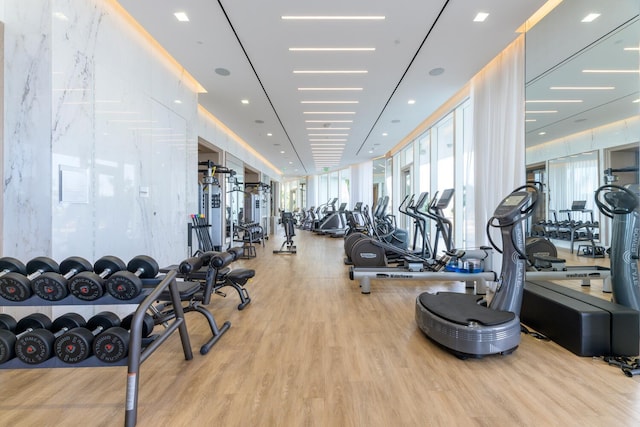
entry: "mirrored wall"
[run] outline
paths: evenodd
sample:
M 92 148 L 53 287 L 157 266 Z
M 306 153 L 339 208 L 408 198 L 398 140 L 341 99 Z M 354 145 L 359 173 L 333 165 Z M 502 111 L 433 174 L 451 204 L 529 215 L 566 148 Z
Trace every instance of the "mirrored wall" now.
M 546 206 L 545 219 L 552 220 L 552 212 L 570 208 L 574 200 L 587 200 L 587 208 L 593 207 L 593 193 L 601 185 L 614 178 L 606 178 L 605 170 L 613 168 L 625 170 L 624 183 L 638 182 L 638 153 L 640 149 L 640 18 L 640 3 L 636 0 L 565 0 L 526 34 L 526 156 L 528 176 L 537 176 L 545 180 Z M 607 244 L 606 232 L 602 240 Z

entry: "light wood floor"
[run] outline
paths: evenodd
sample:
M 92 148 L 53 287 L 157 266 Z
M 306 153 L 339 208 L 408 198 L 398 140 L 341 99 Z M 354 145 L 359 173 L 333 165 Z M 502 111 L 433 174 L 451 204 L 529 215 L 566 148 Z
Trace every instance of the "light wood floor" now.
M 141 367 L 138 426 L 636 426 L 640 424 L 640 377 L 628 378 L 598 358 L 581 358 L 553 343 L 523 335 L 520 347 L 511 355 L 461 361 L 429 341 L 417 327 L 414 318 L 415 297 L 422 291 L 455 285 L 429 284 L 412 281 L 373 281 L 371 295 L 362 295 L 356 283 L 349 280 L 343 258 L 342 240 L 316 236 L 300 230 L 295 238 L 298 255 L 273 255 L 272 250 L 281 246 L 281 231 L 257 251 L 259 257 L 234 264 L 256 269 L 256 277 L 247 287 L 253 300 L 244 311 L 237 311 L 238 297 L 230 291 L 226 298 L 215 297 L 210 306 L 220 324 L 228 319 L 233 325 L 206 357 L 197 353 L 208 334 L 203 317 L 192 312 L 187 318 L 195 359 L 185 362 L 176 334 Z M 126 374 L 124 366 L 111 368 L 0 370 L 0 426 L 123 426 Z M 600 282 L 583 291 L 603 296 Z M 576 262 L 589 262 L 581 256 Z

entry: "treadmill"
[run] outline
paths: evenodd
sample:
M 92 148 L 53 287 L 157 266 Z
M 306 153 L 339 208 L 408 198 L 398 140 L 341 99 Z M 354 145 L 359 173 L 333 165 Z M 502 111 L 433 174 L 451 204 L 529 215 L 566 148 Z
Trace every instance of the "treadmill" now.
M 533 213 L 538 200 L 539 193 L 536 186 L 528 184 L 517 188 L 499 203 L 487 225 L 487 234 L 490 242 L 497 251 L 502 252 L 502 267 L 500 276 L 497 282 L 497 290 L 487 307 L 481 295 L 467 294 L 450 292 L 422 293 L 416 298 L 415 318 L 420 329 L 431 339 L 462 359 L 495 354 L 509 354 L 517 348 L 520 342 L 520 321 L 519 316 L 522 300 L 526 266 L 524 223 Z M 502 251 L 496 247 L 489 233 L 491 227 L 500 228 L 503 245 Z

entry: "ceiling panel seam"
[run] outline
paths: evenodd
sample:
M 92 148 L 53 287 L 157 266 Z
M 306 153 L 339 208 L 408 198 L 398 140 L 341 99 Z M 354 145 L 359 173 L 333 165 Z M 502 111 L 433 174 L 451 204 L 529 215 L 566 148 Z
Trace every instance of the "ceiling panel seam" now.
M 389 97 L 382 108 L 380 113 L 374 122 L 370 130 L 365 137 L 356 154 L 359 155 L 367 141 L 377 125 L 394 95 L 420 52 L 436 25 L 448 4 L 450 0 L 446 0 L 427 33 L 418 47 L 412 58 Z
M 304 172 L 308 173 L 307 169 L 295 147 L 284 125 L 259 76 L 245 48 L 222 3 L 221 0 L 217 0 L 218 4 L 224 15 L 235 37 L 247 60 L 255 76 L 281 127 L 295 154 L 299 161 Z

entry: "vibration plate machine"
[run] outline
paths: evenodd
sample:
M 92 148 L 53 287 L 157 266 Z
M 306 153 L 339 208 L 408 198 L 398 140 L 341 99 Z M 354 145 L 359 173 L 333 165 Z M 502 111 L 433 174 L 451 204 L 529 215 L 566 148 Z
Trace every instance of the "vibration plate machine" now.
M 423 293 L 417 297 L 415 315 L 418 326 L 431 339 L 449 350 L 460 358 L 477 357 L 494 354 L 509 354 L 519 346 L 521 329 L 519 316 L 522 300 L 526 266 L 525 241 L 523 222 L 533 214 L 539 195 L 537 187 L 533 185 L 526 185 L 517 188 L 500 202 L 486 226 L 488 238 L 491 244 L 497 251 L 502 253 L 502 267 L 495 294 L 488 306 L 484 305 L 483 296 L 451 292 Z M 489 232 L 492 227 L 499 228 L 502 236 L 503 250 L 499 249 L 492 240 Z

